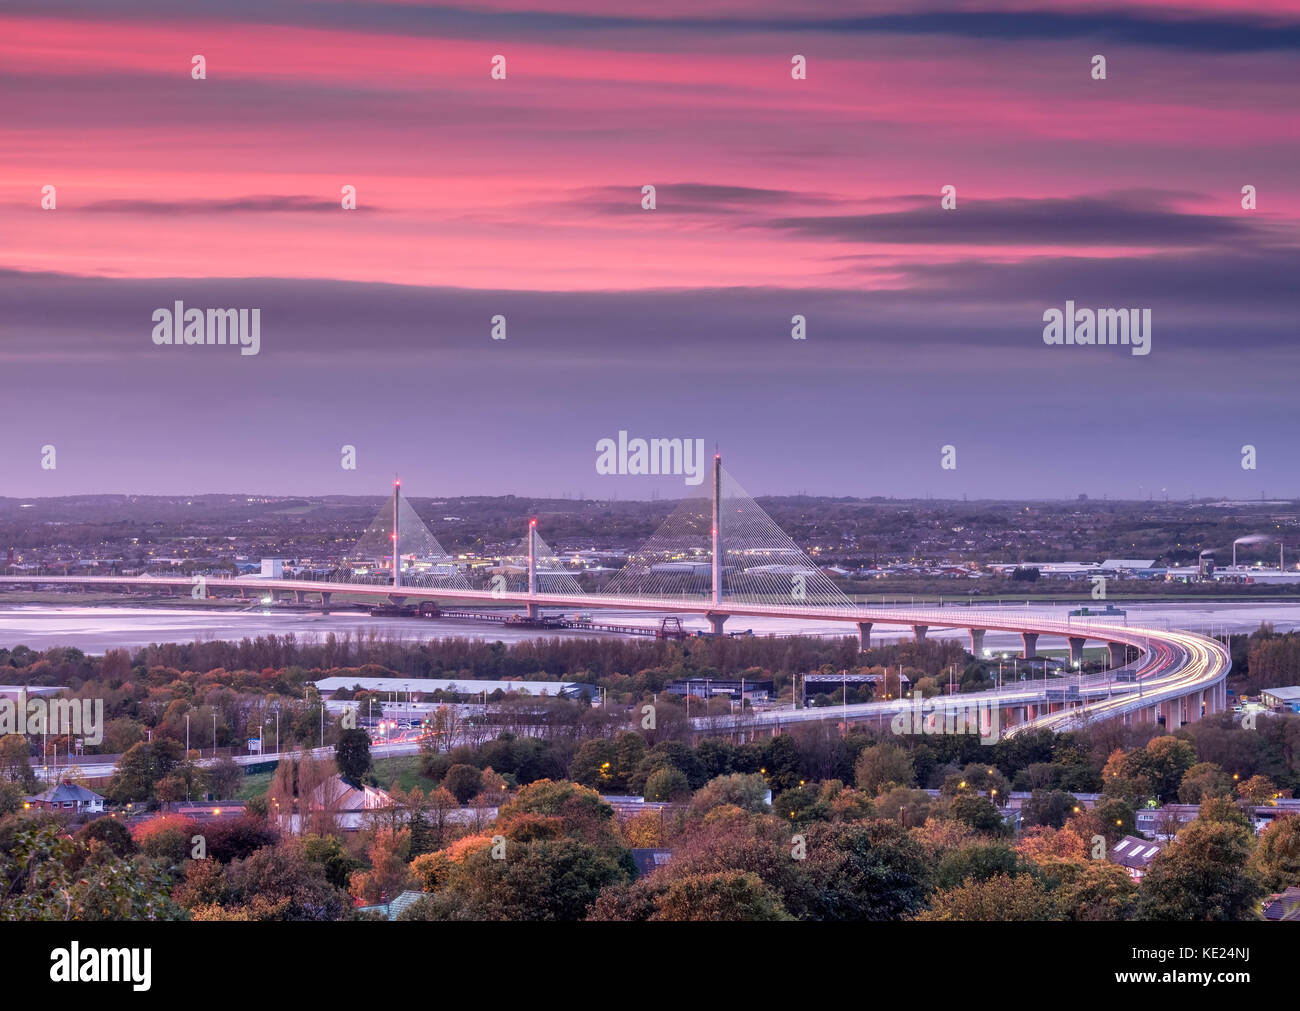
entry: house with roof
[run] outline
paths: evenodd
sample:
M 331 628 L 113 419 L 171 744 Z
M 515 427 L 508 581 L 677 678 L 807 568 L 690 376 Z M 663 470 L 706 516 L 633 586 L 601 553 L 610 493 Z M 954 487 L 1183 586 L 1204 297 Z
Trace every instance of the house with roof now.
M 1110 847 L 1107 853 L 1107 859 L 1124 867 L 1135 881 L 1140 881 L 1144 875 L 1147 868 L 1163 850 L 1164 844 L 1143 839 L 1133 836 L 1125 836 L 1121 841 Z
M 660 848 L 632 848 L 631 852 L 638 878 L 646 877 L 671 860 L 672 850 Z
M 47 810 L 59 810 L 77 813 L 102 813 L 104 809 L 104 797 L 86 788 L 64 780 L 56 786 L 42 793 L 26 797 L 26 802 L 29 807 Z
M 308 796 L 306 803 L 309 812 L 326 812 L 340 828 L 346 831 L 356 831 L 366 826 L 371 816 L 394 809 L 398 804 L 387 791 L 364 784 L 357 784 L 345 779 L 340 775 L 334 775 L 325 781 Z M 278 814 L 277 821 L 291 833 L 297 834 L 302 830 L 300 814 L 296 811 L 289 814 Z
M 1263 915 L 1265 920 L 1276 921 L 1300 921 L 1300 886 L 1290 886 L 1282 892 L 1272 895 L 1263 903 Z
M 389 902 L 376 905 L 365 905 L 357 907 L 357 911 L 363 913 L 378 913 L 390 921 L 395 921 L 404 910 L 424 896 L 426 893 L 416 890 L 404 890 Z

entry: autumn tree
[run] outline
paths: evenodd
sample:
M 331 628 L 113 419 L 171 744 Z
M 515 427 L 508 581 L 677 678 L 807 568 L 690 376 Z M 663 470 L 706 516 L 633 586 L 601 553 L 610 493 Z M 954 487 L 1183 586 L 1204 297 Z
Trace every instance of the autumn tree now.
M 1135 911 L 1138 886 L 1123 866 L 1101 859 L 1047 857 L 1036 863 L 1040 878 L 1049 888 L 1054 906 L 1063 919 L 1076 921 L 1119 921 L 1131 919 Z
M 409 885 L 411 876 L 408 866 L 411 836 L 409 828 L 396 831 L 384 830 L 377 833 L 369 848 L 370 870 L 357 872 L 351 876 L 350 893 L 367 905 L 375 905 L 392 899 Z
M 1047 889 L 1032 874 L 1015 875 L 999 874 L 986 880 L 974 881 L 934 893 L 926 910 L 914 918 L 921 921 L 965 921 L 996 922 L 1019 921 L 1048 921 L 1062 919 Z
M 1184 804 L 1199 804 L 1212 797 L 1230 797 L 1233 792 L 1233 782 L 1230 776 L 1217 764 L 1209 762 L 1199 762 L 1189 768 L 1183 777 L 1178 790 L 1178 801 Z
M 1278 790 L 1272 780 L 1265 776 L 1256 774 L 1237 784 L 1237 794 L 1242 799 L 1256 805 L 1264 805 L 1277 796 Z
M 1027 859 L 1037 864 L 1054 859 L 1082 861 L 1088 858 L 1089 850 L 1084 841 L 1072 825 L 1057 829 L 1044 826 L 1032 827 L 1021 837 L 1016 846 L 1017 852 Z
M 1271 889 L 1280 891 L 1288 887 L 1300 885 L 1300 816 L 1291 815 L 1275 819 L 1260 835 L 1254 858 L 1254 866 Z

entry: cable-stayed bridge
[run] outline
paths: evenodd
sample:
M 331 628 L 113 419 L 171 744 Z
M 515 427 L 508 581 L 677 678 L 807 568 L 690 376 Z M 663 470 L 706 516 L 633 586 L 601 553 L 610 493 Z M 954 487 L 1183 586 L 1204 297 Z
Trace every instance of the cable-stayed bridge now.
M 1226 708 L 1225 680 L 1231 665 L 1228 649 L 1215 640 L 1194 633 L 1048 615 L 1020 609 L 953 607 L 874 608 L 853 603 L 740 487 L 715 456 L 710 496 L 684 500 L 600 593 L 585 593 L 575 575 L 542 539 L 533 519 L 517 549 L 471 573 L 446 552 L 395 486 L 392 497 L 354 547 L 321 578 L 289 577 L 0 575 L 0 584 L 70 584 L 111 587 L 203 588 L 203 595 L 293 593 L 300 602 L 317 595 L 327 610 L 334 595 L 378 598 L 393 603 L 454 601 L 517 606 L 526 618 L 537 620 L 545 609 L 622 610 L 705 617 L 716 636 L 733 616 L 843 624 L 866 651 L 875 626 L 910 628 L 918 641 L 937 628 L 969 630 L 971 653 L 980 656 L 987 631 L 1019 633 L 1025 658 L 1035 658 L 1040 636 L 1065 639 L 1073 662 L 1081 662 L 1087 641 L 1106 643 L 1113 667 L 1130 670 L 1132 681 L 1085 684 L 1082 677 L 1072 691 L 1060 680 L 945 698 L 937 704 L 953 711 L 977 700 L 995 708 L 1001 725 L 1011 732 L 1038 726 L 1066 729 L 1086 721 L 1115 718 L 1143 722 L 1163 719 L 1169 729 Z M 748 733 L 810 720 L 836 719 L 843 724 L 888 721 L 899 714 L 901 702 L 872 703 L 749 716 L 744 723 Z M 1126 664 L 1132 650 L 1139 659 Z

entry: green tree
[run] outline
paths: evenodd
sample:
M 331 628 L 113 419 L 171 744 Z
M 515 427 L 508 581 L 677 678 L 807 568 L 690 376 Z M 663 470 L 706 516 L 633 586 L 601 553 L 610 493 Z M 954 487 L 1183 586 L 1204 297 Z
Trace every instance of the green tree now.
M 865 747 L 860 753 L 854 767 L 854 776 L 857 787 L 875 797 L 887 785 L 910 787 L 915 786 L 915 771 L 911 757 L 905 749 L 891 742 Z
M 443 780 L 442 787 L 452 793 L 460 804 L 464 805 L 479 792 L 482 781 L 482 771 L 477 767 L 466 764 L 458 764 L 451 766 Z
M 817 821 L 831 821 L 834 813 L 832 806 L 817 784 L 804 784 L 782 792 L 775 796 L 772 803 L 774 814 L 792 823 L 803 825 Z
M 1133 805 L 1119 798 L 1101 798 L 1090 811 L 1080 812 L 1092 817 L 1082 819 L 1076 814 L 1075 819 L 1089 822 L 1086 828 L 1079 828 L 1079 834 L 1086 839 L 1096 834 L 1102 834 L 1110 845 L 1127 835 L 1136 833 L 1136 813 Z
M 0 817 L 14 813 L 22 809 L 27 793 L 21 783 L 0 781 Z
M 463 849 L 459 859 L 452 861 L 437 892 L 425 895 L 401 914 L 400 920 L 572 921 L 584 919 L 603 887 L 630 879 L 631 873 L 607 852 L 572 838 L 535 840 L 530 842 L 505 841 L 505 859 L 493 859 L 494 843 L 489 839 Z
M 1178 788 L 1184 776 L 1196 763 L 1196 752 L 1190 742 L 1168 734 L 1150 739 L 1145 748 L 1137 749 L 1125 756 L 1125 768 L 1131 778 L 1144 779 L 1150 783 L 1155 794 L 1163 802 L 1168 803 L 1176 797 Z
M 963 793 L 953 798 L 948 807 L 948 817 L 965 824 L 977 831 L 997 835 L 1006 835 L 1009 831 L 1005 821 L 992 803 L 985 797 Z
M 1178 789 L 1179 802 L 1185 804 L 1199 804 L 1211 797 L 1232 797 L 1234 783 L 1230 777 L 1218 764 L 1207 762 L 1199 762 L 1187 770 Z
M 860 920 L 877 922 L 904 919 L 920 910 L 930 885 L 929 857 L 909 832 L 891 821 L 869 820 L 831 824 L 817 823 L 807 827 L 808 859 L 799 863 L 802 881 L 783 900 L 790 912 L 800 918 L 823 921 Z M 782 855 L 789 859 L 788 839 Z
M 117 857 L 128 858 L 136 852 L 136 846 L 130 832 L 116 817 L 100 817 L 83 826 L 74 837 L 78 843 L 88 850 L 95 844 L 103 845 Z
M 6 734 L 0 741 L 0 781 L 18 783 L 26 792 L 35 792 L 37 782 L 30 763 L 30 745 L 25 736 L 17 734 Z
M 1250 867 L 1251 839 L 1248 831 L 1235 824 L 1197 820 L 1185 827 L 1176 838 L 1149 866 L 1141 883 L 1137 911 L 1140 919 L 1164 921 L 1231 921 L 1259 919 L 1258 903 L 1267 889 L 1260 875 Z
M 876 799 L 876 811 L 879 817 L 896 821 L 905 827 L 918 827 L 924 824 L 934 805 L 933 799 L 926 791 L 896 787 Z
M 765 779 L 759 774 L 734 773 L 716 777 L 695 793 L 690 806 L 691 818 L 701 818 L 713 809 L 725 805 L 732 805 L 753 813 L 762 813 L 770 809 L 766 799 L 769 791 Z
M 623 732 L 614 739 L 597 738 L 586 741 L 579 747 L 569 768 L 569 778 L 604 793 L 621 794 L 629 790 L 632 778 L 646 754 L 645 742 L 641 735 L 633 732 Z
M 344 779 L 354 783 L 359 783 L 371 767 L 370 741 L 367 732 L 358 728 L 341 731 L 335 750 L 335 761 L 341 775 Z
M 152 742 L 141 742 L 132 746 L 119 760 L 117 770 L 110 783 L 107 792 L 109 799 L 118 804 L 148 800 L 153 797 L 154 785 L 171 774 L 181 761 L 182 744 L 169 738 L 159 738 Z
M 614 809 L 593 790 L 565 781 L 538 780 L 521 788 L 510 801 L 500 807 L 497 820 L 498 833 L 511 835 L 517 822 L 535 825 L 538 819 L 554 821 L 555 836 L 569 836 L 611 852 L 620 860 L 627 854 L 616 828 Z M 633 867 L 627 855 L 629 869 Z
M 223 800 L 235 797 L 244 778 L 244 768 L 227 757 L 222 757 L 208 766 L 206 770 L 208 787 L 214 799 Z
M 753 873 L 737 871 L 723 871 L 708 874 L 690 875 L 670 881 L 654 901 L 655 911 L 649 920 L 682 921 L 747 922 L 781 921 L 794 919 L 785 910 L 779 898 Z
M 225 906 L 242 909 L 251 919 L 283 921 L 331 921 L 339 919 L 350 904 L 346 893 L 331 883 L 322 864 L 308 858 L 301 839 L 289 838 L 276 845 L 261 848 L 245 859 L 233 861 L 226 871 Z
M 1050 889 L 1056 908 L 1065 919 L 1075 921 L 1120 921 L 1132 919 L 1135 911 L 1138 886 L 1123 867 L 1105 860 L 1074 860 L 1057 857 L 1046 857 L 1037 864 L 1041 876 Z
M 113 854 L 108 847 L 97 843 L 91 860 L 75 840 L 66 837 L 57 825 L 46 824 L 20 832 L 12 849 L 0 854 L 0 920 L 100 921 L 105 920 L 182 920 L 185 914 L 170 898 L 170 883 L 163 872 L 149 861 L 123 859 Z
M 1042 825 L 1057 829 L 1062 828 L 1079 803 L 1074 796 L 1061 790 L 1034 790 L 1023 808 L 1023 823 L 1025 828 Z
M 1003 842 L 972 842 L 947 852 L 940 858 L 935 874 L 935 886 L 940 889 L 956 888 L 970 880 L 984 881 L 1001 874 L 1013 876 L 1022 872 L 1021 860 L 1015 849 Z
M 690 795 L 690 787 L 686 775 L 679 769 L 670 765 L 656 769 L 647 779 L 644 794 L 644 800 L 657 802 L 668 801 L 678 801 Z

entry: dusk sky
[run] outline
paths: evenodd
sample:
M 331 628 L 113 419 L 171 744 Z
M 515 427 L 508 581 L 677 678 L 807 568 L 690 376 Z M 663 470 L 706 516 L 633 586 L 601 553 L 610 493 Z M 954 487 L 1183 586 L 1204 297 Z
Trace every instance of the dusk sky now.
M 693 494 L 680 478 L 597 475 L 596 442 L 618 436 L 703 439 L 751 494 L 1010 497 L 1300 496 L 1300 282 L 1300 2 L 1077 3 L 947 2 L 488 0 L 468 7 L 350 0 L 7 0 L 0 16 L 0 496 L 157 493 L 382 494 L 396 471 L 411 495 L 507 494 L 637 498 Z M 219 346 L 155 346 L 152 313 L 179 300 L 196 308 L 261 308 L 260 353 Z M 1043 312 L 1066 305 L 1152 309 L 1152 349 L 1045 345 Z M 807 340 L 791 340 L 792 315 L 807 317 Z M 357 470 L 340 468 L 341 446 L 356 446 Z M 940 469 L 941 446 L 956 446 L 956 470 Z M 793 55 L 807 57 L 807 80 L 791 78 Z M 357 210 L 341 208 L 341 187 L 356 187 Z M 508 318 L 505 341 L 489 334 L 496 314 Z M 1106 56 L 1106 80 L 1092 79 L 1093 55 Z M 956 210 L 939 207 L 945 185 L 956 187 Z M 1241 468 L 1245 444 L 1257 449 L 1257 470 Z M 645 184 L 657 187 L 655 210 L 641 209 Z M 56 447 L 56 469 L 41 469 L 44 445 Z M 506 80 L 490 77 L 495 55 L 506 57 Z M 41 208 L 44 186 L 56 187 L 57 209 Z M 1257 209 L 1242 208 L 1244 185 L 1256 187 Z M 206 79 L 191 77 L 193 55 L 206 58 Z

